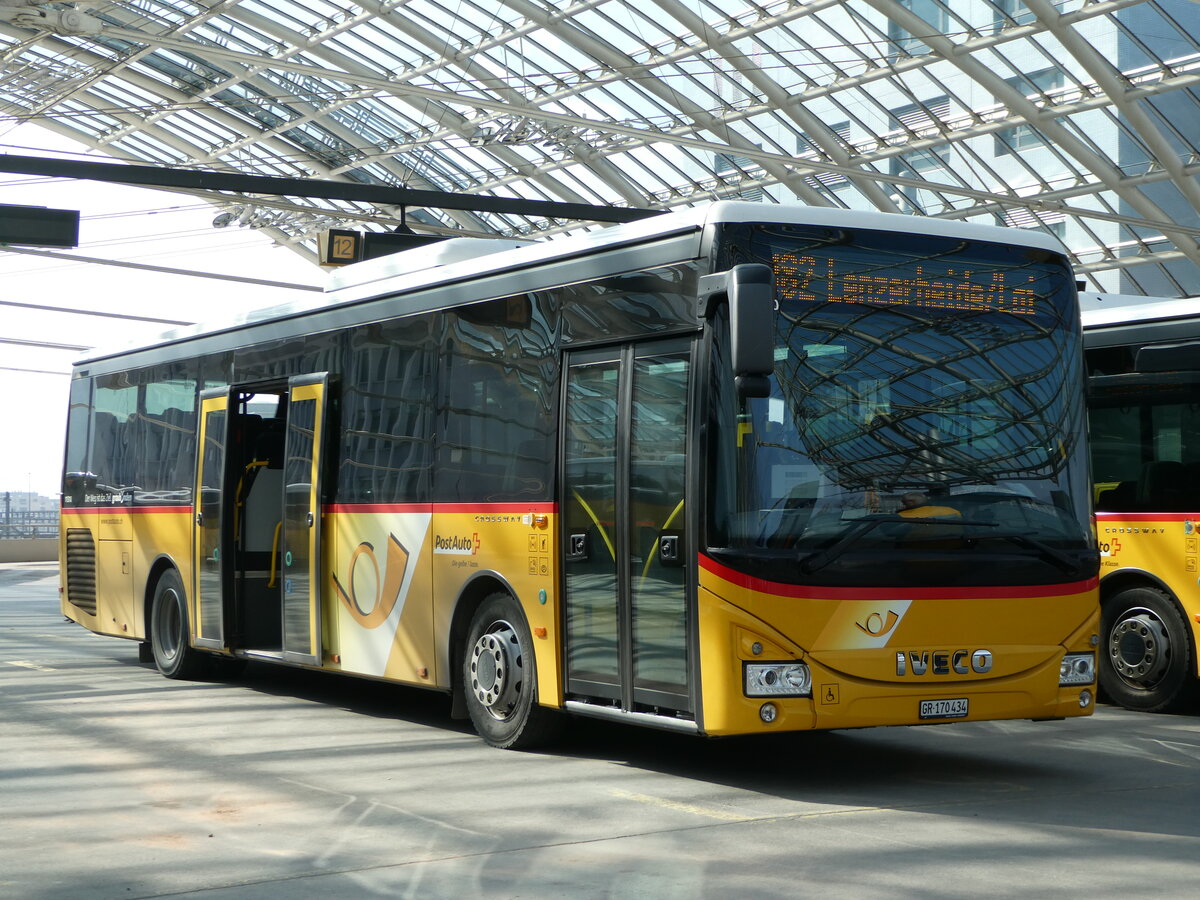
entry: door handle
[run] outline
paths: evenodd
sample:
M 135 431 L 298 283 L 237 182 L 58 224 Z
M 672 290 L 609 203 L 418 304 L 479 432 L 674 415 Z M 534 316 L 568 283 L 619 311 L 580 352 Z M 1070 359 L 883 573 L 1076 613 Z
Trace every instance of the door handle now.
M 664 532 L 659 535 L 658 546 L 658 553 L 660 564 L 665 567 L 675 568 L 683 566 L 682 535 L 676 532 Z
M 202 527 L 204 523 L 204 516 L 202 512 L 197 512 L 195 516 L 195 523 L 198 527 Z
M 569 535 L 566 557 L 567 561 L 586 561 L 589 557 L 589 542 L 587 533 L 575 533 Z
M 313 527 L 314 523 L 314 515 L 311 511 L 306 514 L 306 523 L 309 528 Z

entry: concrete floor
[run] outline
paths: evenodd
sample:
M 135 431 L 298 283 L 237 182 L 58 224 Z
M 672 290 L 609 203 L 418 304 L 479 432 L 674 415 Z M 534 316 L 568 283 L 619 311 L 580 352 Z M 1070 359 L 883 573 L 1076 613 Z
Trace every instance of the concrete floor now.
M 870 730 L 716 742 L 581 721 L 553 751 L 521 754 L 491 749 L 449 716 L 445 698 L 407 689 L 255 664 L 228 682 L 171 682 L 137 660 L 137 644 L 91 635 L 58 615 L 56 564 L 0 565 L 0 897 L 27 900 L 178 897 L 229 900 L 233 898 L 702 897 L 940 898 L 993 897 L 1182 898 L 1200 896 L 1200 716 L 1146 716 L 1103 706 L 1093 718 L 1054 723 L 1013 722 Z

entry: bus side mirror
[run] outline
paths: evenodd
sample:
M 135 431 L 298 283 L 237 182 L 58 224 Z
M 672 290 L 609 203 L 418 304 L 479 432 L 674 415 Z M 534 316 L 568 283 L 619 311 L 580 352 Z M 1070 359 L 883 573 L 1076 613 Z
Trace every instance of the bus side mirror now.
M 727 297 L 730 322 L 731 365 L 738 392 L 745 397 L 769 397 L 769 377 L 774 371 L 775 295 L 774 275 L 770 267 L 760 264 L 738 264 L 727 272 L 703 277 L 701 284 L 701 303 L 705 316 L 711 316 L 722 293 Z

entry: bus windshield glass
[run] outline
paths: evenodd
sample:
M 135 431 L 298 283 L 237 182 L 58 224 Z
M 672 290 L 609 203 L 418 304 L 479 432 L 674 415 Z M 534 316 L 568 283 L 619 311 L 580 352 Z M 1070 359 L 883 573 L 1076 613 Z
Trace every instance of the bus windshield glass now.
M 787 225 L 733 225 L 725 228 L 717 253 L 717 271 L 742 262 L 766 263 L 774 269 L 778 302 L 774 368 L 769 397 L 740 397 L 728 372 L 727 343 L 715 342 L 715 418 L 708 543 L 713 554 L 738 568 L 752 561 L 755 574 L 790 583 L 851 585 L 943 585 L 1065 583 L 1094 575 L 1096 559 L 1089 518 L 1080 332 L 1072 272 L 1058 253 L 950 237 Z

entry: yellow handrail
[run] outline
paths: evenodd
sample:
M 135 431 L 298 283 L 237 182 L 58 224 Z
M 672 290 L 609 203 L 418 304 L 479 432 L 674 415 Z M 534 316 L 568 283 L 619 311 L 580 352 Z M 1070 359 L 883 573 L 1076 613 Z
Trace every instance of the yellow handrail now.
M 276 583 L 276 564 L 278 552 L 280 536 L 283 522 L 281 521 L 276 524 L 274 534 L 271 555 L 270 578 L 269 577 L 268 587 L 274 587 Z
M 255 460 L 246 465 L 235 489 L 234 522 L 234 541 L 240 540 L 241 516 L 240 512 L 246 501 L 247 497 L 243 496 L 243 490 L 248 476 L 260 467 L 268 465 L 268 461 L 261 461 Z

